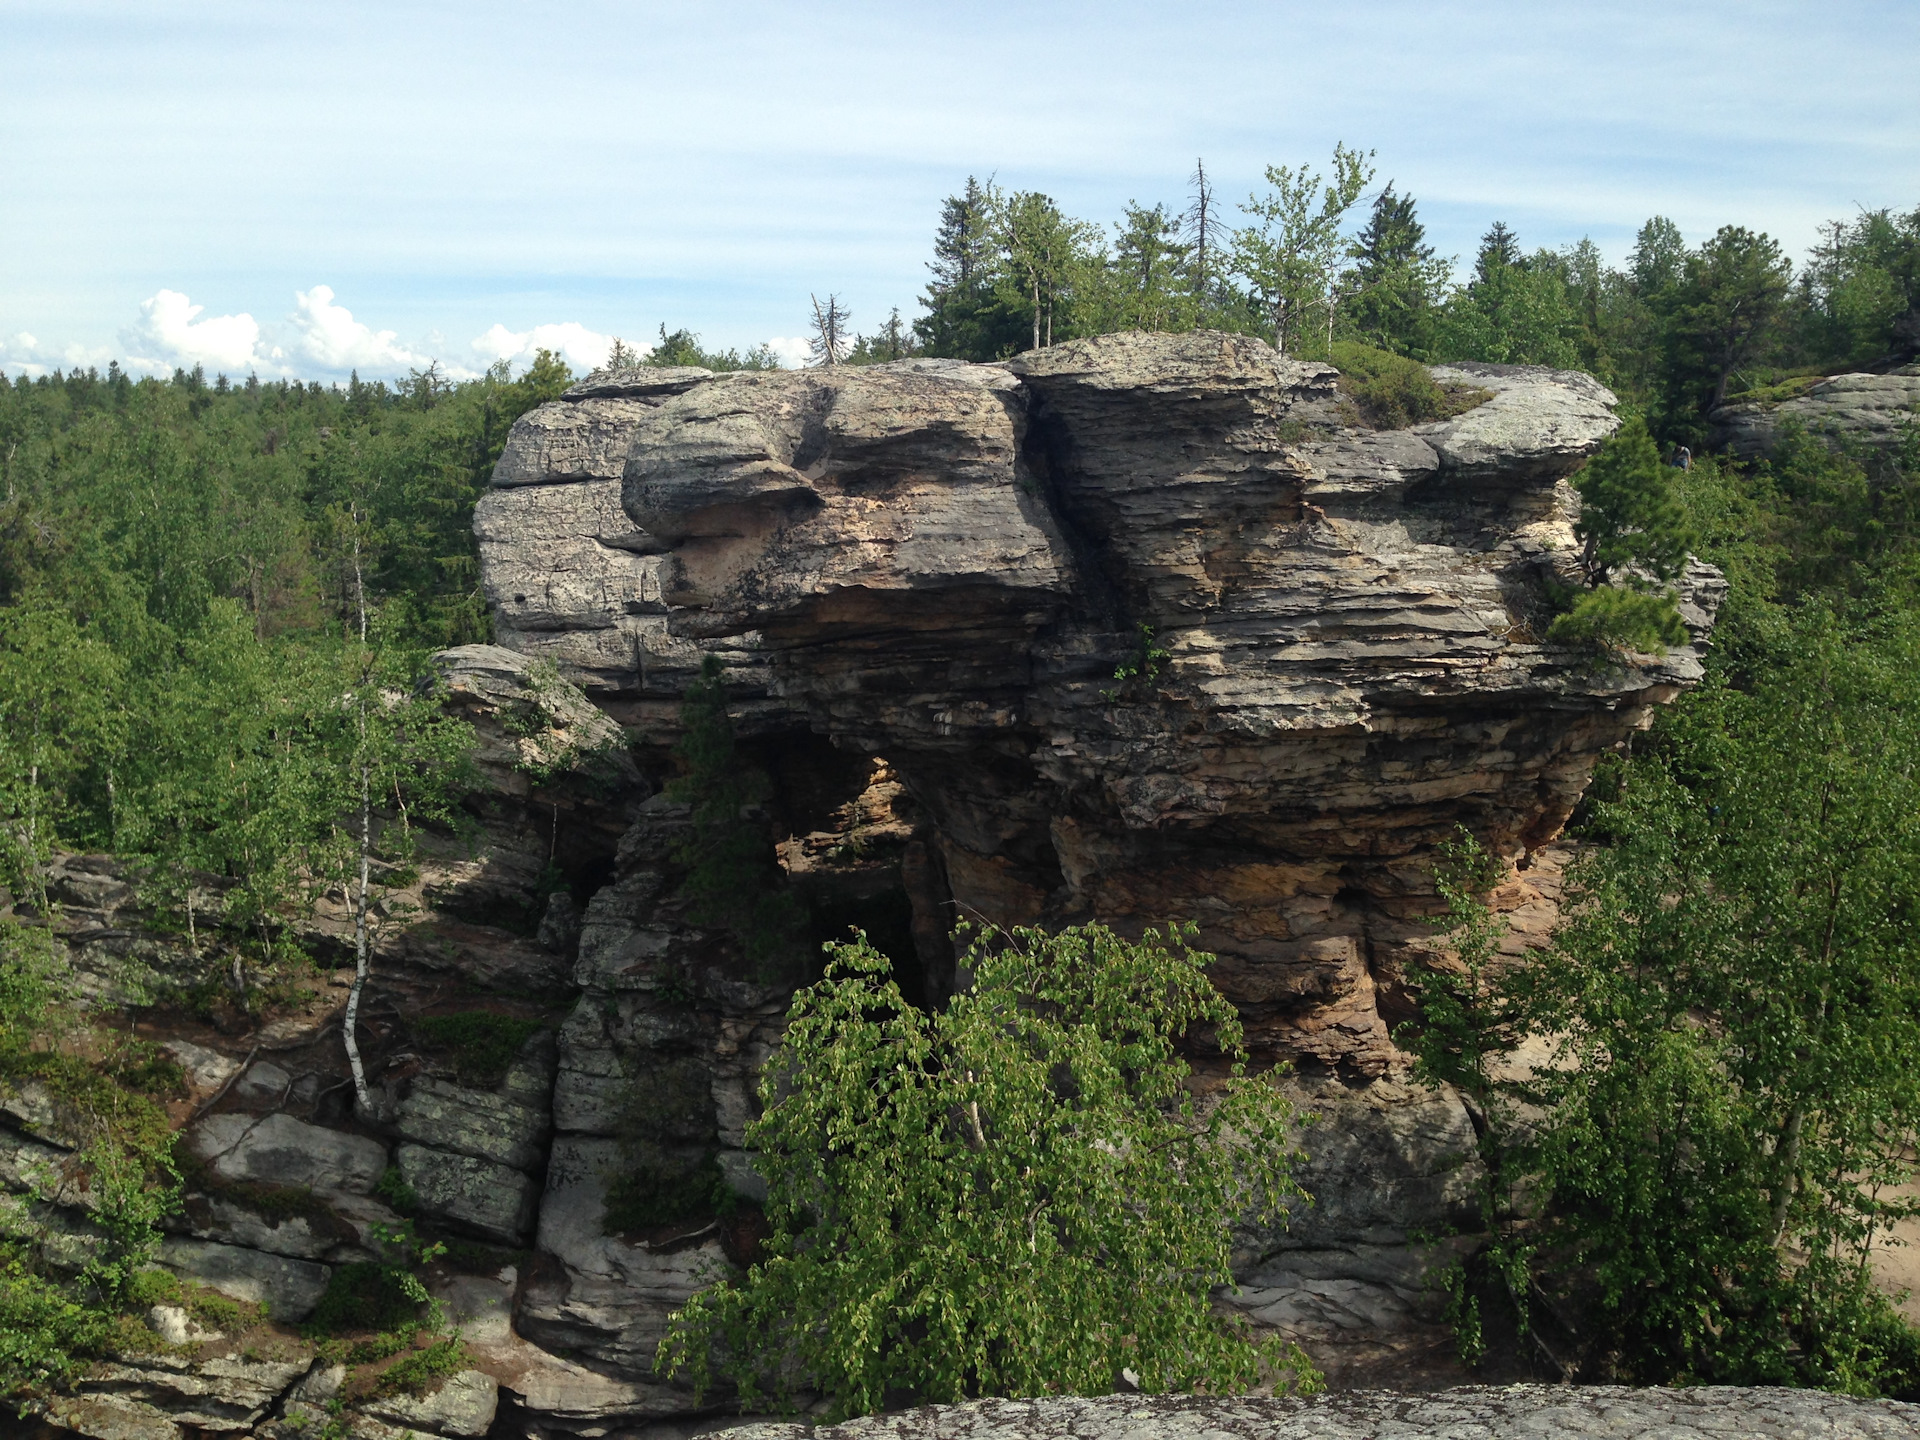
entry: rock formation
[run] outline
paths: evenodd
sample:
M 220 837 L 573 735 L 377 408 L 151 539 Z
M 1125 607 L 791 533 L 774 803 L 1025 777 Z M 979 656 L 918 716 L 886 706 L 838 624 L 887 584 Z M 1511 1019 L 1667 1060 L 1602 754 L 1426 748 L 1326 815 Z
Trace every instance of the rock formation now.
M 733 1431 L 738 1440 L 1091 1440 L 1418 1440 L 1473 1436 L 1475 1440 L 1527 1440 L 1552 1435 L 1593 1437 L 1597 1440 L 1693 1440 L 1721 1436 L 1743 1440 L 1892 1440 L 1920 1428 L 1920 1406 L 1798 1390 L 1701 1387 L 1680 1390 L 1516 1386 L 1459 1388 L 1425 1396 L 1363 1391 L 1304 1400 L 1281 1398 L 1208 1399 L 1125 1396 L 1027 1401 L 988 1401 L 962 1406 L 936 1406 L 824 1428 L 763 1424 Z
M 1875 448 L 1897 448 L 1920 416 L 1920 365 L 1909 365 L 1887 374 L 1849 373 L 1818 379 L 1798 394 L 1782 400 L 1742 402 L 1721 407 L 1709 417 L 1715 444 L 1744 459 L 1771 453 L 1785 424 L 1792 421 L 1808 431 Z
M 1696 647 L 1610 662 L 1544 644 L 1548 580 L 1571 573 L 1572 471 L 1616 425 L 1608 391 L 1579 373 L 1467 364 L 1433 372 L 1472 409 L 1404 430 L 1367 429 L 1331 367 L 1281 358 L 1257 340 L 1206 332 L 1077 340 L 991 366 L 932 360 L 798 372 L 632 371 L 598 375 L 518 422 L 475 518 L 498 643 L 442 655 L 453 699 L 484 736 L 472 834 L 438 841 L 399 921 L 383 928 L 365 1038 L 381 1113 L 354 1114 L 338 1053 L 339 987 L 257 1032 L 150 1021 L 195 1081 L 179 1116 L 200 1171 L 165 1263 L 296 1321 L 402 1194 L 424 1219 L 473 1243 L 433 1278 L 502 1395 L 496 1433 L 615 1435 L 692 1411 L 691 1396 L 652 1374 L 652 1355 L 673 1306 L 753 1245 L 751 1212 L 660 1224 L 646 1196 L 714 1176 L 751 1201 L 759 1186 L 742 1138 L 797 975 L 756 965 L 729 931 L 696 923 L 682 889 L 689 806 L 666 789 L 685 690 L 706 654 L 721 658 L 742 760 L 768 778 L 760 813 L 811 942 L 860 924 L 892 957 L 907 993 L 932 1004 L 960 982 L 948 936 L 955 922 L 1144 925 L 1192 919 L 1262 1062 L 1287 1062 L 1318 1120 L 1305 1138 L 1313 1203 L 1283 1228 L 1240 1235 L 1236 1304 L 1298 1337 L 1337 1376 L 1445 1371 L 1427 1250 L 1408 1236 L 1473 1224 L 1472 1123 L 1458 1099 L 1411 1084 L 1391 1031 L 1411 1014 L 1405 967 L 1431 939 L 1433 847 L 1463 824 L 1517 868 L 1503 896 L 1521 937 L 1550 921 L 1560 865 L 1552 846 L 1598 759 L 1701 673 Z M 131 890 L 106 862 L 73 860 L 62 875 L 68 945 L 95 995 L 164 983 L 179 956 L 145 930 Z M 426 1021 L 477 1013 L 515 1044 L 482 1068 Z M 60 1163 L 57 1144 L 17 1124 L 0 1159 L 8 1185 Z M 1704 640 L 1724 584 L 1700 564 L 1684 576 L 1682 615 Z M 268 1410 L 318 1405 L 342 1384 L 316 1362 L 280 1385 Z M 307 1186 L 302 1206 L 261 1212 L 262 1187 Z M 323 908 L 313 943 L 338 945 L 347 916 Z M 456 1431 L 394 1413 L 364 1423 Z

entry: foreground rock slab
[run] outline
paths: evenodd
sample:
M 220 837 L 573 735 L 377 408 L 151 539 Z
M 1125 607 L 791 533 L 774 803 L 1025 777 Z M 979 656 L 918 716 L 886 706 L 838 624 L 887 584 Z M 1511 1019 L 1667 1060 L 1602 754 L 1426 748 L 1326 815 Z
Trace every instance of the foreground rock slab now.
M 996 1400 L 872 1417 L 832 1428 L 766 1423 L 731 1430 L 732 1440 L 1053 1440 L 1350 1440 L 1496 1440 L 1558 1436 L 1604 1437 L 1608 1440 L 1692 1440 L 1693 1436 L 1789 1440 L 1888 1440 L 1920 1436 L 1920 1405 L 1776 1388 L 1635 1389 L 1622 1387 L 1513 1386 L 1462 1388 L 1425 1395 L 1363 1390 L 1309 1399 L 1108 1396 L 1094 1399 Z

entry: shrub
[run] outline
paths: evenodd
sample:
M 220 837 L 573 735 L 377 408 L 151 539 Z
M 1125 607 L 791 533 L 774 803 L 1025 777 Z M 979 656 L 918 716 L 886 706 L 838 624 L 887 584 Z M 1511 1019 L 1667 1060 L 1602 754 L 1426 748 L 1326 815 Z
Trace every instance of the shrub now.
M 1439 385 L 1425 366 L 1406 357 L 1355 342 L 1338 341 L 1333 345 L 1332 360 L 1341 373 L 1340 388 L 1356 406 L 1361 418 L 1374 429 L 1394 429 L 1464 413 L 1491 398 L 1491 392 L 1475 387 Z
M 1873 1285 L 1872 1253 L 1912 1205 L 1895 1197 L 1915 1181 L 1920 1108 L 1920 975 L 1912 963 L 1920 932 L 1920 628 L 1909 618 L 1860 642 L 1814 606 L 1784 622 L 1771 653 L 1753 646 L 1737 686 L 1718 676 L 1660 717 L 1653 746 L 1590 804 L 1589 842 L 1568 874 L 1563 919 L 1549 948 L 1518 965 L 1490 967 L 1500 928 L 1483 895 L 1447 894 L 1469 983 L 1422 983 L 1423 1034 L 1414 1042 L 1426 1077 L 1456 1085 L 1474 1099 L 1489 1168 L 1530 1204 L 1491 1206 L 1496 1256 L 1513 1263 L 1508 1292 L 1570 1322 L 1581 1378 L 1658 1383 L 1808 1384 L 1855 1392 L 1908 1394 L 1920 1387 L 1920 1338 Z M 1526 1035 L 1545 1038 L 1524 1066 L 1505 1063 Z
M 421 1318 L 425 1301 L 417 1282 L 409 1287 L 405 1271 L 372 1260 L 336 1265 L 326 1289 L 304 1326 L 310 1338 L 337 1336 L 356 1331 L 386 1332 L 412 1328 Z
M 409 1393 L 422 1395 L 437 1381 L 441 1381 L 466 1368 L 467 1361 L 464 1348 L 457 1335 L 447 1335 L 398 1361 L 382 1373 L 374 1387 L 375 1394 Z
M 1243 1214 L 1271 1215 L 1293 1193 L 1292 1110 L 1270 1077 L 1248 1078 L 1237 1012 L 1211 987 L 1184 931 L 1133 942 L 1095 924 L 1052 935 L 1033 929 L 974 936 L 962 962 L 975 985 L 934 1015 L 911 1006 L 866 938 L 831 947 L 825 979 L 795 996 L 784 1042 L 762 1077 L 763 1116 L 748 1131 L 770 1190 L 765 1258 L 698 1295 L 672 1319 L 657 1365 L 708 1386 L 714 1349 L 748 1403 L 803 1376 L 844 1416 L 911 1400 L 945 1403 L 988 1394 L 1106 1393 L 1123 1367 L 1148 1391 L 1244 1389 L 1266 1373 L 1306 1389 L 1318 1380 L 1296 1347 L 1255 1341 L 1244 1320 L 1215 1314 L 1209 1292 L 1229 1280 L 1229 1229 Z M 1221 1052 L 1229 1075 L 1203 1104 L 1175 1044 L 1181 1040 Z
M 412 1022 L 412 1029 L 424 1043 L 451 1050 L 460 1083 L 486 1088 L 499 1083 L 524 1044 L 542 1028 L 542 1022 L 482 1010 L 422 1017 Z
M 712 1153 L 692 1163 L 665 1154 L 656 1147 L 635 1147 L 639 1151 L 626 1171 L 610 1181 L 605 1205 L 603 1227 L 607 1234 L 621 1234 L 730 1213 L 738 1201 Z

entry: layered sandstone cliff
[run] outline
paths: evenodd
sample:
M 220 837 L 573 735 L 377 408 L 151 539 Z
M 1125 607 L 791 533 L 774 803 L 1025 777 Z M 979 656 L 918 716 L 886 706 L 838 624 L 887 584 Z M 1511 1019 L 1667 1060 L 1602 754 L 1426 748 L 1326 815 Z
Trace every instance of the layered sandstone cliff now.
M 1280 358 L 1256 339 L 1204 333 L 1080 340 L 990 366 L 918 359 L 874 368 L 732 374 L 650 369 L 598 375 L 518 422 L 475 520 L 499 644 L 441 656 L 455 699 L 485 737 L 474 833 L 442 845 L 381 937 L 364 1047 L 379 1088 L 379 1114 L 353 1109 L 338 1046 L 339 986 L 270 1023 L 146 1021 L 196 1078 L 179 1114 L 201 1169 L 166 1263 L 301 1318 L 339 1266 L 361 1259 L 401 1180 L 423 1221 L 476 1243 L 432 1277 L 482 1362 L 459 1395 L 485 1394 L 497 1433 L 625 1435 L 694 1407 L 650 1368 L 668 1313 L 709 1275 L 749 1253 L 755 1178 L 743 1135 L 796 978 L 750 964 L 731 933 L 695 925 L 680 894 L 687 809 L 665 791 L 686 688 L 706 653 L 721 656 L 743 759 L 769 776 L 762 820 L 813 942 L 861 925 L 891 954 L 908 993 L 932 1004 L 961 982 L 947 937 L 956 921 L 1197 925 L 1262 1060 L 1287 1063 L 1318 1121 L 1305 1134 L 1312 1203 L 1283 1228 L 1240 1235 L 1236 1304 L 1301 1338 L 1338 1375 L 1397 1374 L 1446 1350 L 1426 1272 L 1438 1253 L 1410 1239 L 1474 1223 L 1473 1125 L 1458 1099 L 1414 1086 L 1391 1034 L 1411 1013 L 1405 968 L 1430 938 L 1434 847 L 1464 824 L 1516 867 L 1503 895 L 1521 939 L 1550 922 L 1560 864 L 1552 846 L 1598 759 L 1701 673 L 1696 646 L 1615 662 L 1543 644 L 1549 580 L 1568 572 L 1575 498 L 1565 479 L 1616 425 L 1608 392 L 1584 374 L 1488 365 L 1434 370 L 1471 409 L 1409 430 L 1368 429 L 1331 367 Z M 64 877 L 70 950 L 97 994 L 125 1001 L 130 971 L 161 985 L 171 960 L 110 864 L 75 861 Z M 620 1195 L 709 1166 L 748 1201 L 739 1218 L 623 1223 Z M 478 1013 L 514 1020 L 526 1041 L 484 1076 L 436 1043 L 421 1017 Z M 287 1361 L 236 1429 L 317 1414 L 331 1371 Z M 153 1406 L 164 1386 L 215 1383 L 171 1360 L 99 1380 L 88 1404 Z M 1724 586 L 1697 564 L 1683 578 L 1683 615 L 1703 642 Z M 29 1124 L 6 1130 L 15 1169 L 48 1161 Z M 299 1216 L 260 1211 L 261 1187 L 308 1187 Z M 338 943 L 339 915 L 323 913 L 314 944 Z

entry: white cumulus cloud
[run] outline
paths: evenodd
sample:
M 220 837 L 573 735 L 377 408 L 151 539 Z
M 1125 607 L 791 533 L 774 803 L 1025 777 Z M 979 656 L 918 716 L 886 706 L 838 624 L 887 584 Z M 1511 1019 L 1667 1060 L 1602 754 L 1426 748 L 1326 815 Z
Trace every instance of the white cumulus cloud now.
M 296 311 L 290 318 L 296 333 L 292 342 L 298 355 L 316 367 L 333 372 L 362 371 L 365 378 L 379 378 L 429 366 L 432 360 L 397 343 L 397 331 L 377 330 L 355 319 L 348 309 L 334 303 L 336 293 L 327 285 L 316 285 L 309 290 L 296 293 Z
M 264 368 L 276 368 L 277 351 L 262 349 L 260 325 L 247 313 L 200 318 L 206 307 L 193 304 L 186 294 L 163 288 L 141 304 L 142 317 L 121 337 L 131 350 L 129 365 L 160 371 L 199 364 L 209 370 L 237 375 Z
M 605 365 L 615 337 L 592 331 L 578 322 L 539 324 L 524 332 L 514 332 L 498 322 L 471 343 L 472 350 L 488 364 L 504 360 L 517 367 L 531 362 L 539 350 L 545 349 L 556 353 L 576 371 L 591 371 Z M 643 354 L 647 347 L 638 347 Z
M 803 337 L 775 337 L 764 342 L 784 367 L 793 368 L 806 365 L 811 357 L 810 341 Z

